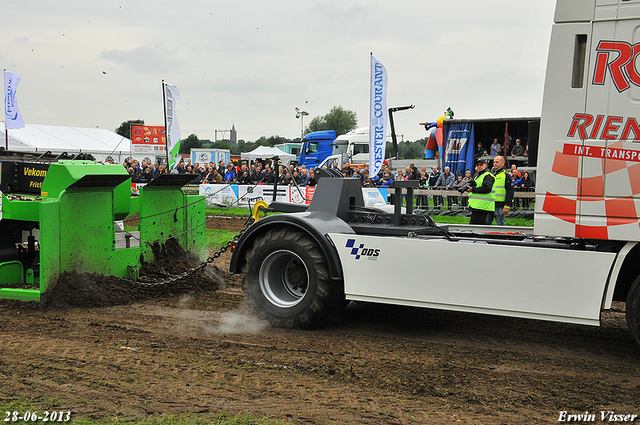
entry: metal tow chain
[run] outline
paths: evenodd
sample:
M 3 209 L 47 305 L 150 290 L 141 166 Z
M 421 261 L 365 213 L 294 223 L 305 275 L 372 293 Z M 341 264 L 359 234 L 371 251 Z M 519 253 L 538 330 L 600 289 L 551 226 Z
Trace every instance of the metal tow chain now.
M 249 216 L 245 222 L 242 230 L 223 246 L 200 264 L 180 274 L 161 279 L 153 278 L 143 278 L 131 282 L 137 285 L 145 287 L 155 287 L 172 283 L 186 278 L 194 274 L 198 271 L 205 268 L 209 264 L 210 264 L 224 253 L 230 249 L 232 243 L 238 240 L 248 228 L 255 220 L 252 216 Z

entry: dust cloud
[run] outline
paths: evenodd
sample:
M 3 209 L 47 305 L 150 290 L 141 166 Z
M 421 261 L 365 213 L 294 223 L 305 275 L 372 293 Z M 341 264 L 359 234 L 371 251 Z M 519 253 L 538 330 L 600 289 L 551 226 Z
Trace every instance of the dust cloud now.
M 196 331 L 196 333 L 204 335 L 211 334 L 248 334 L 259 333 L 271 327 L 267 321 L 258 319 L 255 315 L 246 305 L 242 305 L 235 310 L 223 312 L 215 312 L 192 309 L 193 299 L 193 295 L 183 295 L 177 303 L 177 307 L 172 315 L 175 320 L 174 327 L 186 333 Z

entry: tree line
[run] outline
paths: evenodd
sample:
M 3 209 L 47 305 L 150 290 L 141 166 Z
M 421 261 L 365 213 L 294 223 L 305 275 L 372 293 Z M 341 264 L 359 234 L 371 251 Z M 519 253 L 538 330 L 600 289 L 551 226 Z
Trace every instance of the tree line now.
M 180 153 L 190 153 L 191 149 L 201 148 L 222 149 L 228 149 L 232 155 L 239 155 L 244 152 L 249 152 L 260 146 L 273 146 L 286 143 L 300 143 L 300 138 L 289 139 L 278 135 L 270 136 L 262 136 L 251 143 L 241 139 L 236 144 L 227 139 L 213 142 L 208 139 L 199 139 L 194 133 L 181 140 Z M 347 110 L 340 106 L 334 106 L 327 114 L 313 118 L 304 129 L 305 134 L 316 131 L 329 130 L 335 130 L 337 135 L 345 134 L 357 128 L 357 114 L 353 111 Z M 414 141 L 406 141 L 398 142 L 398 159 L 424 159 L 427 137 Z M 131 125 L 145 125 L 144 120 L 136 119 L 123 122 L 114 132 L 131 140 Z M 386 158 L 393 157 L 392 143 L 386 142 Z

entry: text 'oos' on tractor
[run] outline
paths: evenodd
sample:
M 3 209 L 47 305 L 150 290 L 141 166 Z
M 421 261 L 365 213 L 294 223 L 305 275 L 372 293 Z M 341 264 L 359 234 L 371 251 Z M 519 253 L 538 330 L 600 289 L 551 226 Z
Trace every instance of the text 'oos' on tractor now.
M 164 175 L 141 188 L 139 196 L 132 196 L 130 176 L 122 165 L 105 164 L 66 155 L 36 154 L 2 151 L 0 157 L 1 216 L 0 221 L 0 298 L 30 301 L 45 301 L 63 273 L 94 274 L 133 280 L 138 279 L 141 264 L 154 261 L 154 243 L 162 245 L 173 236 L 185 251 L 192 253 L 199 259 L 204 259 L 206 251 L 204 232 L 205 209 L 202 197 L 186 195 L 181 188 L 188 183 L 183 175 Z M 140 213 L 138 230 L 126 232 L 116 223 L 135 213 Z
M 636 36 L 640 27 L 640 0 L 599 1 L 595 0 L 557 0 L 549 51 L 537 153 L 537 179 L 534 228 L 437 225 L 428 217 L 415 214 L 411 205 L 414 181 L 396 183 L 394 212 L 364 206 L 359 180 L 321 177 L 307 211 L 268 216 L 254 223 L 236 243 L 229 271 L 244 274 L 243 288 L 256 312 L 275 326 L 307 328 L 322 326 L 350 300 L 518 317 L 599 326 L 602 311 L 611 309 L 613 301 L 626 302 L 627 321 L 633 338 L 640 344 L 640 126 L 637 115 L 640 96 L 640 51 Z M 402 208 L 402 191 L 406 192 L 407 208 Z

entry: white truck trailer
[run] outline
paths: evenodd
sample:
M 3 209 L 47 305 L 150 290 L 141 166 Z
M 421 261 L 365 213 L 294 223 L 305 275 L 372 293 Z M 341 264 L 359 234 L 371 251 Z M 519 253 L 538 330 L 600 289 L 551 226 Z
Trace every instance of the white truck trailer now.
M 599 326 L 601 312 L 611 308 L 613 301 L 624 301 L 631 336 L 640 344 L 640 143 L 640 125 L 636 116 L 640 109 L 640 0 L 558 0 L 549 52 L 540 129 L 537 164 L 537 185 L 534 228 L 484 228 L 476 226 L 437 226 L 429 217 L 413 214 L 411 204 L 404 210 L 396 203 L 393 213 L 363 206 L 361 188 L 351 179 L 321 178 L 308 211 L 269 216 L 254 223 L 237 241 L 229 271 L 244 274 L 243 287 L 252 306 L 275 326 L 311 328 L 323 325 L 350 300 L 462 311 Z M 399 182 L 396 192 L 406 189 L 411 200 L 414 182 Z

